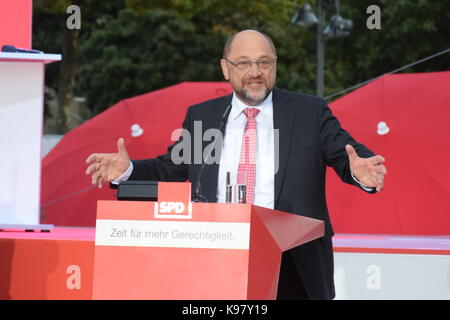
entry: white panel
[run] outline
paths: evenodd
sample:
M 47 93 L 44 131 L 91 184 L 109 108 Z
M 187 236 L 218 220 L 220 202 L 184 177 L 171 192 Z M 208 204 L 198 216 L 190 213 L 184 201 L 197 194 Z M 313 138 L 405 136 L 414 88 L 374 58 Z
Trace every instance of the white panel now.
M 249 245 L 250 223 L 201 222 L 189 221 L 190 222 L 172 221 L 153 221 L 131 220 L 108 220 L 98 219 L 96 226 L 96 245 L 109 246 L 155 247 L 203 248 L 238 249 L 248 249 Z
M 0 52 L 0 61 L 11 61 L 30 62 L 34 62 L 49 63 L 61 60 L 61 55 L 59 54 L 46 54 L 24 53 L 16 53 L 4 52 Z
M 348 299 L 352 300 L 367 299 L 400 299 L 404 300 L 413 299 L 421 300 L 432 299 L 436 300 L 445 299 L 450 299 L 450 256 L 446 255 L 396 254 L 351 253 L 334 253 L 335 261 L 335 273 L 336 299 Z
M 40 179 L 42 131 L 43 125 L 43 76 L 44 69 L 42 63 L 0 62 L 0 148 L 1 152 L 0 161 L 0 224 L 39 224 Z

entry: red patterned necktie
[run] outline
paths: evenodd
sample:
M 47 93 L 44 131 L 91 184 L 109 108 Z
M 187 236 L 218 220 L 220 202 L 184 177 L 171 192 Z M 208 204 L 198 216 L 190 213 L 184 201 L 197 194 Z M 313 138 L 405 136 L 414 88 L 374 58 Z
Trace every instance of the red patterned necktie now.
M 257 127 L 255 118 L 259 112 L 259 110 L 255 108 L 247 108 L 243 111 L 246 116 L 247 120 L 243 136 L 242 145 L 238 170 L 237 183 L 240 184 L 246 185 L 247 196 L 247 203 L 253 204 L 254 200 L 254 194 L 256 170 L 256 160 L 257 138 Z

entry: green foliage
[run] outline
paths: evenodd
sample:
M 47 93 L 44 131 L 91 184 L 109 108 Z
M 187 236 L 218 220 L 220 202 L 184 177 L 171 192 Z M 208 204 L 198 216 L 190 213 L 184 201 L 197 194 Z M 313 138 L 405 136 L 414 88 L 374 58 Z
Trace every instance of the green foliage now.
M 81 47 L 82 64 L 77 81 L 80 94 L 85 93 L 91 105 L 96 112 L 100 111 L 121 99 L 150 91 L 185 81 L 201 81 L 216 80 L 218 75 L 217 60 L 220 53 L 218 49 L 223 40 L 207 34 L 200 35 L 196 34 L 196 27 L 190 20 L 176 17 L 172 12 L 159 9 L 155 9 L 138 14 L 129 9 L 121 11 L 116 19 L 105 25 L 105 27 L 94 31 L 89 39 L 85 41 Z
M 285 44 L 289 44 L 292 34 L 286 33 L 286 27 L 295 34 L 307 33 L 289 24 L 287 13 L 293 11 L 292 2 L 276 0 L 250 7 L 247 1 L 236 1 L 233 6 L 220 1 L 167 1 L 169 2 L 129 0 L 125 2 L 128 8 L 120 11 L 117 17 L 93 32 L 81 47 L 82 66 L 79 71 L 77 92 L 86 96 L 92 109 L 97 113 L 121 99 L 154 90 L 184 81 L 223 81 L 219 61 L 226 38 L 239 30 L 249 28 L 258 29 L 271 35 L 279 49 L 280 60 L 285 62 L 279 63 L 280 77 L 277 84 L 281 87 L 296 90 L 310 86 L 315 79 L 310 76 L 298 77 L 298 72 L 306 69 L 299 64 L 308 57 L 299 42 L 292 46 L 295 50 L 287 50 Z M 283 25 L 274 22 L 273 18 L 283 21 Z M 270 19 L 270 11 L 279 13 Z M 298 59 L 299 52 L 303 52 L 302 59 Z
M 328 40 L 326 46 L 326 95 L 389 72 L 450 47 L 450 30 L 448 26 L 450 19 L 450 1 L 444 1 L 416 0 L 418 1 L 402 0 L 393 1 L 385 0 L 380 1 L 366 0 L 358 1 L 341 1 L 341 15 L 352 20 L 354 25 L 351 35 L 340 39 Z M 446 54 L 402 71 L 400 72 L 419 72 L 448 70 L 450 63 L 450 54 Z M 366 20 L 369 15 L 365 13 L 367 7 L 372 4 L 377 4 L 381 9 L 381 30 L 368 30 L 366 26 Z
M 316 62 L 316 28 L 305 29 L 290 23 L 291 16 L 304 0 L 229 1 L 217 0 L 112 0 L 108 1 L 81 0 L 70 2 L 81 6 L 82 24 L 76 62 L 76 94 L 87 98 L 88 107 L 96 114 L 122 99 L 158 89 L 184 81 L 223 81 L 219 61 L 226 38 L 237 31 L 248 28 L 257 29 L 271 36 L 277 48 L 278 62 L 277 68 L 278 74 L 277 87 L 315 94 Z M 351 35 L 343 38 L 326 40 L 325 61 L 325 96 L 380 75 L 450 47 L 450 34 L 448 26 L 450 15 L 450 1 L 419 0 L 415 1 L 405 0 L 340 0 L 340 15 L 352 20 L 354 25 Z M 34 47 L 45 51 L 58 53 L 63 51 L 65 28 L 67 0 L 34 0 L 33 37 Z M 450 63 L 450 53 L 408 69 L 406 72 L 417 72 L 447 70 Z M 367 7 L 373 3 L 381 7 L 381 30 L 367 30 Z M 57 88 L 59 64 L 51 64 L 47 69 L 47 85 Z M 334 1 L 327 1 L 326 20 L 335 12 Z M 317 7 L 315 1 L 310 1 L 315 12 Z

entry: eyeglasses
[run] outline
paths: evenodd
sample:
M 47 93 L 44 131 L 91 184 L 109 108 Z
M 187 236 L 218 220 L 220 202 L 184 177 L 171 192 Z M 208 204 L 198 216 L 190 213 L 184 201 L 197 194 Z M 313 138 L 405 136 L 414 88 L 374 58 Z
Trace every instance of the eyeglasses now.
M 237 62 L 233 62 L 227 59 L 228 58 L 222 58 L 240 70 L 246 70 L 250 68 L 254 63 L 256 64 L 258 68 L 265 69 L 267 69 L 271 67 L 276 60 L 276 58 L 274 59 L 263 59 L 255 61 L 245 60 L 244 60 Z

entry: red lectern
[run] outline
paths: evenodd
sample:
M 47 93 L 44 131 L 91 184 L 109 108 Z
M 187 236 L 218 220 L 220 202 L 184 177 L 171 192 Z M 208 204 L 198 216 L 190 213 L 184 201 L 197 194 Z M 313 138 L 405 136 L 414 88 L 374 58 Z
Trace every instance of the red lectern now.
M 220 299 L 275 299 L 282 252 L 322 236 L 324 232 L 323 221 L 247 204 L 192 203 L 190 214 L 169 216 L 158 214 L 158 202 L 106 201 L 99 201 L 97 212 L 96 241 L 94 270 L 93 299 L 168 299 L 173 300 Z

